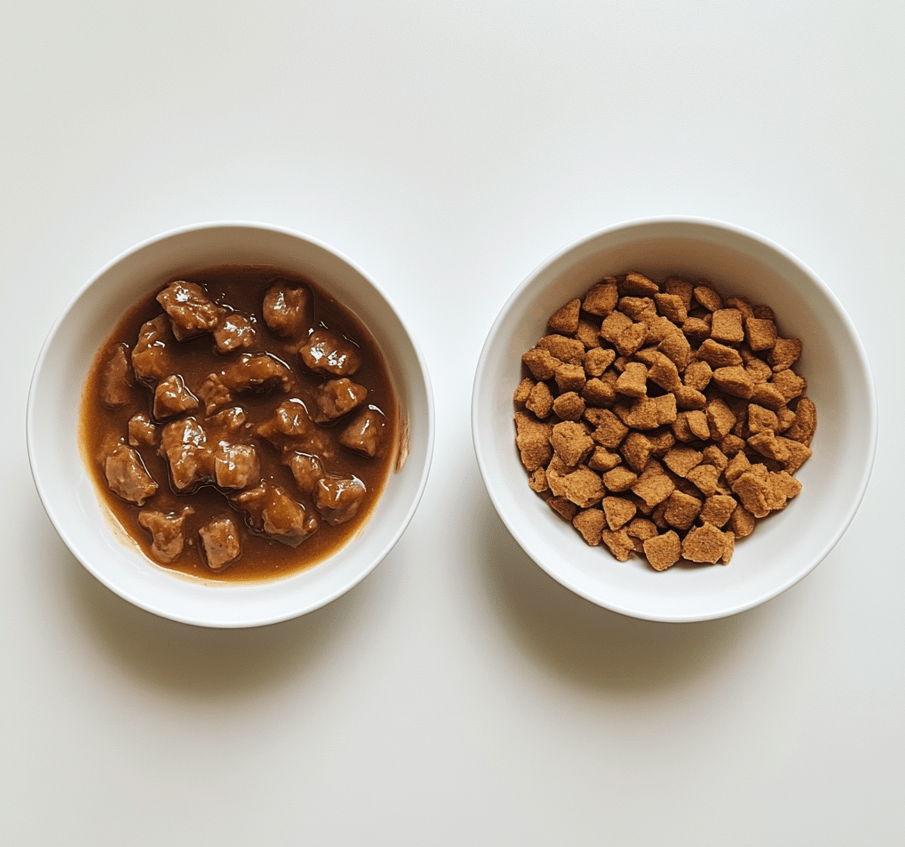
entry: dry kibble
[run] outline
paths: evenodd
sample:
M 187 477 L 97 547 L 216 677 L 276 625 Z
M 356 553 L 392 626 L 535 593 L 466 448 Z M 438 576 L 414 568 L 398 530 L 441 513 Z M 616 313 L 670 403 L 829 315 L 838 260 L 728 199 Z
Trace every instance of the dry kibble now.
M 516 444 L 532 488 L 592 546 L 605 546 L 619 562 L 639 552 L 656 571 L 667 570 L 683 557 L 691 562 L 729 564 L 736 542 L 752 534 L 758 520 L 785 508 L 802 490 L 793 474 L 809 458 L 817 424 L 816 406 L 806 395 L 807 380 L 793 369 L 803 353 L 800 339 L 780 336 L 772 309 L 737 296 L 724 300 L 711 284 L 670 277 L 662 283 L 634 271 L 619 277 L 605 277 L 579 298 L 574 298 L 548 317 L 547 332 L 522 358 L 523 376 L 514 392 Z

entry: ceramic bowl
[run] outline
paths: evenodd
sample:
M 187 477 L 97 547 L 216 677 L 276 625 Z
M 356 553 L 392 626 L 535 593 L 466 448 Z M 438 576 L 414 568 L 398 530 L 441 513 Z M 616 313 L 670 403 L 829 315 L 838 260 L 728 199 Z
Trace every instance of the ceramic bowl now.
M 866 355 L 850 319 L 826 284 L 790 253 L 762 237 L 727 224 L 697 219 L 678 218 L 634 221 L 606 228 L 569 246 L 541 265 L 514 291 L 492 326 L 478 363 L 473 389 L 472 424 L 475 454 L 489 495 L 503 522 L 526 553 L 551 576 L 582 597 L 611 610 L 643 619 L 678 622 L 719 618 L 751 608 L 787 590 L 815 568 L 835 546 L 854 516 L 868 485 L 877 439 L 876 400 Z M 606 275 L 618 275 L 634 270 L 660 281 L 671 275 L 710 280 L 725 297 L 739 295 L 774 308 L 781 335 L 802 338 L 804 353 L 796 369 L 808 379 L 807 395 L 816 403 L 819 420 L 810 458 L 796 474 L 804 489 L 786 509 L 759 522 L 754 534 L 738 541 L 731 564 L 702 567 L 678 564 L 661 574 L 637 556 L 622 564 L 611 557 L 605 547 L 590 547 L 530 489 L 514 443 L 513 392 L 522 377 L 520 357 L 544 335 L 547 317 Z
M 138 607 L 177 621 L 213 627 L 243 627 L 267 624 L 295 617 L 325 605 L 359 583 L 386 556 L 410 522 L 426 484 L 432 454 L 434 431 L 433 402 L 426 363 L 410 330 L 383 290 L 350 260 L 313 238 L 277 227 L 244 223 L 213 223 L 187 227 L 160 235 L 127 251 L 102 269 L 81 289 L 53 326 L 39 357 L 32 380 L 27 412 L 27 443 L 34 480 L 48 516 L 70 550 L 91 573 L 112 590 Z M 408 456 L 391 476 L 377 505 L 360 534 L 326 560 L 302 572 L 271 582 L 223 583 L 181 577 L 151 562 L 113 523 L 88 473 L 78 443 L 78 410 L 87 373 L 95 352 L 124 312 L 142 296 L 191 269 L 231 264 L 266 264 L 300 273 L 316 282 L 354 313 L 371 332 L 383 352 L 397 394 Z

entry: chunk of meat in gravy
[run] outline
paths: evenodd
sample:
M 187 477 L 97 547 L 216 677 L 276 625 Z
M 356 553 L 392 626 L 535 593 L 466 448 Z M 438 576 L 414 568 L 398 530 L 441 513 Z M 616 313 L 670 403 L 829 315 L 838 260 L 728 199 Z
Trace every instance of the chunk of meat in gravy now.
M 209 479 L 213 470 L 213 451 L 208 445 L 207 436 L 204 430 L 194 416 L 169 423 L 163 427 L 159 452 L 168 462 L 172 485 L 177 492 L 184 492 Z
M 309 311 L 310 293 L 306 287 L 292 288 L 284 282 L 276 282 L 267 292 L 263 301 L 263 314 L 265 322 L 277 334 L 284 337 L 295 336 L 310 325 Z
M 154 319 L 143 324 L 139 332 L 138 338 L 131 356 L 133 369 L 136 377 L 145 382 L 155 382 L 166 377 L 173 372 L 167 347 L 170 337 L 169 323 L 165 315 L 161 314 Z
M 290 400 L 279 405 L 271 418 L 257 427 L 257 433 L 280 450 L 299 444 L 313 428 L 305 407 L 299 400 Z
M 327 329 L 319 329 L 312 333 L 299 349 L 300 356 L 307 367 L 313 371 L 320 373 L 328 373 L 342 377 L 349 377 L 360 368 L 361 360 L 357 347 L 350 341 Z
M 156 427 L 147 415 L 141 414 L 136 414 L 128 421 L 128 441 L 130 445 L 134 447 L 142 445 L 150 446 L 154 443 L 156 436 Z
M 139 454 L 132 448 L 119 442 L 104 460 L 104 470 L 108 486 L 111 491 L 123 499 L 141 506 L 156 493 L 158 486 L 148 472 Z
M 215 453 L 214 465 L 215 481 L 220 488 L 243 489 L 260 481 L 261 471 L 260 460 L 257 451 L 253 445 L 229 444 L 220 442 Z
M 118 408 L 126 404 L 131 397 L 131 385 L 134 379 L 128 349 L 125 344 L 116 344 L 105 363 L 100 382 L 101 400 L 106 407 L 113 409 Z
M 319 480 L 315 486 L 314 495 L 315 505 L 319 513 L 329 524 L 334 525 L 350 520 L 357 514 L 366 493 L 366 487 L 362 481 L 354 477 L 343 479 L 339 479 L 326 477 Z
M 292 473 L 298 487 L 304 493 L 310 494 L 314 489 L 318 481 L 326 475 L 323 467 L 317 456 L 303 453 L 293 452 L 285 456 L 284 461 Z
M 313 418 L 317 423 L 325 423 L 336 419 L 358 407 L 365 399 L 368 393 L 366 388 L 346 378 L 329 380 L 318 387 L 315 393 L 316 408 Z
M 243 408 L 237 406 L 228 408 L 208 417 L 205 423 L 207 429 L 213 433 L 217 439 L 233 438 L 246 427 L 247 415 Z
M 303 506 L 294 501 L 281 486 L 264 481 L 259 486 L 242 492 L 234 497 L 233 501 L 239 509 L 246 513 L 249 525 L 256 531 L 267 535 L 289 546 L 296 547 L 318 528 L 319 520 L 316 514 L 306 512 Z
M 361 411 L 343 431 L 339 437 L 339 443 L 345 447 L 372 458 L 380 452 L 383 444 L 386 419 L 379 411 L 373 408 L 369 408 Z
M 158 383 L 154 391 L 153 413 L 155 418 L 159 420 L 177 415 L 183 412 L 197 409 L 199 405 L 198 399 L 189 391 L 180 375 L 172 375 Z
M 143 510 L 138 517 L 139 524 L 149 532 L 152 538 L 152 552 L 157 559 L 164 562 L 170 562 L 177 558 L 183 551 L 185 542 L 184 529 L 185 518 L 195 512 L 190 507 L 186 507 L 177 513 L 166 513 L 154 510 Z
M 172 282 L 155 297 L 169 316 L 175 338 L 180 341 L 200 334 L 213 331 L 221 320 L 221 309 L 211 301 L 202 287 L 195 283 L 178 280 Z
M 242 354 L 239 358 L 225 367 L 222 373 L 223 382 L 231 390 L 240 392 L 249 390 L 264 391 L 276 388 L 285 393 L 290 390 L 293 376 L 287 366 L 269 354 Z
M 221 515 L 213 518 L 199 529 L 199 534 L 206 563 L 211 570 L 220 571 L 235 562 L 241 555 L 241 545 L 239 529 L 231 517 L 227 515 Z
M 224 354 L 238 350 L 248 349 L 254 342 L 256 337 L 256 330 L 252 319 L 238 313 L 228 313 L 222 319 L 213 333 L 217 353 Z

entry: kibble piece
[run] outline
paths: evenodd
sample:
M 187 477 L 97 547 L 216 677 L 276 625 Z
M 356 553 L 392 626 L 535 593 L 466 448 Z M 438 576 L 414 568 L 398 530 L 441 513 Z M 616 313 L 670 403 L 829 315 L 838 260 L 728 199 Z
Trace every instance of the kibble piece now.
M 654 506 L 666 500 L 675 490 L 675 484 L 656 461 L 652 460 L 636 482 L 630 490 L 639 497 L 649 506 Z
M 528 410 L 534 413 L 537 417 L 542 419 L 547 417 L 550 413 L 553 407 L 553 396 L 547 384 L 543 382 L 538 382 L 534 386 L 530 393 L 525 405 Z
M 658 344 L 657 349 L 671 359 L 680 372 L 684 370 L 690 361 L 691 355 L 691 347 L 687 339 L 680 330 L 671 334 Z
M 670 277 L 665 282 L 663 286 L 665 292 L 680 297 L 686 309 L 690 309 L 693 296 L 693 290 L 694 286 L 691 283 L 676 277 Z
M 578 421 L 582 416 L 586 408 L 585 401 L 576 393 L 573 391 L 559 395 L 552 403 L 552 410 L 561 419 L 567 421 Z
M 598 474 L 586 467 L 581 467 L 567 475 L 564 481 L 565 485 L 565 496 L 572 502 L 581 508 L 587 508 L 599 502 L 606 492 L 601 478 Z
M 676 404 L 678 409 L 684 411 L 705 409 L 707 398 L 701 391 L 685 386 L 680 386 L 672 392 L 676 399 Z
M 739 476 L 731 485 L 731 489 L 738 497 L 742 505 L 757 518 L 765 517 L 769 513 L 772 496 L 768 479 L 764 479 L 751 471 L 747 471 Z
M 744 340 L 744 330 L 742 324 L 742 313 L 734 308 L 725 308 L 714 311 L 712 321 L 710 337 L 715 341 L 730 344 L 738 344 Z
M 738 310 L 742 315 L 743 319 L 751 318 L 755 315 L 751 304 L 745 297 L 733 297 L 725 300 L 723 305 L 727 308 L 733 308 Z
M 658 293 L 654 295 L 655 303 L 660 314 L 666 317 L 671 321 L 677 324 L 682 324 L 687 318 L 687 308 L 682 298 L 676 294 L 662 293 Z
M 613 362 L 617 358 L 614 350 L 597 347 L 587 351 L 584 358 L 584 369 L 587 377 L 600 377 Z
M 627 427 L 642 430 L 651 430 L 663 425 L 671 423 L 676 419 L 677 413 L 675 397 L 671 394 L 665 394 L 654 398 L 644 397 L 627 404 L 617 404 L 615 408 L 616 413 Z
M 652 357 L 653 361 L 649 362 L 649 368 L 646 377 L 667 391 L 675 391 L 682 387 L 682 382 L 675 364 L 672 360 L 660 351 L 651 351 L 657 354 Z
M 786 404 L 786 400 L 781 391 L 773 385 L 768 383 L 755 384 L 750 400 L 758 405 L 777 410 Z
M 581 365 L 562 363 L 555 371 L 554 376 L 557 386 L 560 392 L 578 392 L 583 388 L 586 381 L 586 375 L 585 370 Z
M 706 498 L 703 506 L 699 515 L 701 521 L 712 524 L 717 527 L 723 527 L 731 517 L 738 505 L 736 500 L 732 496 L 720 494 L 715 494 Z
M 708 338 L 701 343 L 696 353 L 698 359 L 708 362 L 713 368 L 717 368 L 741 365 L 743 364 L 743 359 L 737 350 Z
M 566 478 L 574 469 L 563 462 L 558 456 L 554 455 L 545 469 L 545 473 L 548 486 L 553 496 L 565 498 L 566 490 Z
M 656 526 L 651 519 L 640 517 L 635 517 L 624 527 L 626 532 L 632 537 L 643 541 L 654 537 L 658 534 Z
M 628 427 L 612 412 L 602 408 L 593 418 L 596 428 L 591 435 L 594 442 L 603 447 L 615 450 L 629 431 Z
M 581 305 L 581 301 L 576 298 L 571 301 L 551 316 L 548 321 L 548 325 L 554 332 L 568 335 L 573 334 L 577 331 Z
M 704 463 L 715 466 L 721 473 L 728 466 L 729 460 L 720 448 L 714 444 L 709 444 L 702 452 Z
M 777 418 L 778 422 L 776 430 L 777 434 L 786 432 L 791 427 L 795 420 L 795 413 L 787 407 L 782 407 L 776 411 Z
M 745 538 L 753 532 L 756 522 L 754 515 L 749 512 L 744 506 L 738 504 L 730 517 L 730 526 L 736 538 Z
M 598 546 L 601 542 L 601 534 L 606 525 L 605 517 L 603 511 L 597 508 L 579 511 L 572 520 L 573 526 L 579 531 L 586 543 L 590 546 Z
M 638 480 L 638 475 L 626 467 L 618 466 L 604 474 L 603 478 L 603 482 L 607 489 L 616 493 L 620 493 L 629 489 Z
M 577 339 L 588 349 L 599 349 L 601 343 L 599 333 L 600 326 L 599 322 L 592 321 L 583 317 L 579 317 L 578 326 L 574 334 Z
M 692 529 L 685 538 L 682 544 L 682 556 L 692 562 L 715 564 L 722 557 L 726 543 L 725 535 L 721 530 L 706 522 L 703 526 Z
M 734 552 L 735 540 L 735 535 L 731 530 L 723 531 L 724 541 L 724 546 L 723 553 L 719 561 L 726 566 L 730 562 Z
M 787 456 L 783 462 L 784 468 L 788 473 L 793 473 L 799 469 L 812 455 L 812 451 L 806 446 L 800 442 L 789 438 L 780 436 L 777 439 L 787 451 Z
M 602 322 L 600 333 L 601 337 L 614 344 L 621 334 L 632 326 L 633 322 L 628 316 L 619 311 L 611 311 Z
M 608 548 L 617 561 L 623 562 L 628 560 L 632 554 L 633 550 L 633 545 L 632 540 L 624 530 L 614 531 L 608 529 L 604 529 L 601 535 L 601 539 Z
M 735 454 L 723 472 L 724 477 L 730 485 L 739 477 L 744 473 L 751 469 L 751 463 L 745 453 L 740 451 Z
M 772 459 L 783 464 L 789 457 L 789 450 L 783 443 L 784 439 L 777 438 L 772 430 L 763 431 L 751 436 L 747 441 L 748 446 L 764 456 Z
M 650 442 L 652 446 L 652 455 L 659 458 L 665 455 L 675 444 L 676 440 L 671 432 L 668 428 L 664 427 L 656 431 L 646 433 L 645 436 Z
M 694 297 L 700 305 L 709 311 L 714 312 L 722 308 L 722 299 L 713 287 L 706 283 L 700 283 L 694 287 Z
M 635 516 L 637 509 L 635 503 L 626 498 L 609 496 L 602 499 L 602 506 L 608 525 L 611 530 L 618 530 L 631 520 Z
M 618 377 L 616 385 L 616 391 L 621 394 L 633 397 L 644 397 L 647 393 L 647 380 L 648 370 L 646 366 L 639 362 L 630 362 L 626 364 L 625 369 L 622 374 Z
M 596 378 L 591 378 L 585 384 L 581 391 L 581 395 L 589 405 L 601 407 L 610 405 L 616 400 L 615 377 L 612 381 Z
M 543 336 L 538 343 L 538 347 L 548 350 L 552 356 L 562 362 L 572 364 L 581 364 L 585 353 L 584 345 L 578 340 L 557 334 Z
M 713 440 L 717 441 L 721 439 L 731 431 L 736 422 L 735 416 L 725 401 L 718 398 L 709 402 L 706 411 L 706 417 L 708 424 L 710 436 Z
M 642 321 L 647 322 L 654 319 L 658 316 L 654 302 L 651 298 L 644 296 L 624 296 L 619 301 L 617 308 L 623 313 L 630 317 L 634 321 Z
M 709 338 L 711 333 L 711 325 L 701 318 L 688 316 L 682 325 L 682 332 L 687 336 L 696 340 L 703 340 Z
M 525 412 L 518 412 L 515 416 L 517 431 L 516 443 L 519 450 L 522 463 L 529 472 L 533 472 L 548 463 L 554 454 L 549 440 L 552 433 L 552 426 L 539 420 L 529 413 Z
M 688 365 L 685 370 L 683 379 L 685 386 L 701 391 L 705 389 L 711 381 L 713 370 L 708 362 L 701 360 L 696 360 Z
M 663 534 L 648 539 L 643 542 L 643 551 L 650 565 L 657 571 L 664 571 L 673 565 L 682 557 L 682 543 L 676 531 L 671 530 Z
M 566 498 L 562 496 L 556 496 L 547 500 L 547 503 L 553 511 L 563 519 L 571 523 L 577 514 L 579 510 L 577 506 Z
M 768 356 L 768 362 L 772 365 L 774 372 L 781 371 L 791 367 L 801 356 L 802 348 L 802 343 L 800 339 L 796 338 L 777 338 L 776 342 Z
M 541 467 L 534 471 L 529 477 L 529 487 L 538 494 L 549 489 L 549 486 L 547 482 L 545 469 Z
M 748 406 L 748 427 L 751 433 L 755 434 L 767 431 L 776 433 L 779 423 L 777 413 L 753 403 Z
M 754 389 L 754 383 L 746 369 L 740 366 L 718 367 L 713 373 L 713 381 L 723 391 L 734 396 L 747 399 L 752 396 Z
M 637 473 L 641 473 L 646 465 L 653 451 L 653 444 L 649 438 L 636 430 L 628 434 L 622 443 L 620 451 L 627 464 Z
M 677 413 L 676 421 L 672 425 L 672 430 L 676 440 L 683 443 L 688 443 L 696 440 L 696 436 L 692 432 L 689 425 L 688 420 L 689 411 L 682 411 Z
M 590 314 L 600 316 L 607 316 L 615 309 L 618 298 L 618 291 L 616 278 L 608 277 L 596 284 L 588 291 L 582 304 L 585 311 Z
M 592 469 L 599 472 L 604 473 L 611 470 L 620 464 L 621 460 L 620 456 L 616 453 L 610 452 L 603 447 L 596 447 L 587 462 L 588 466 Z
M 617 351 L 623 356 L 629 356 L 635 353 L 644 343 L 648 332 L 647 325 L 642 322 L 638 322 L 625 329 L 614 341 Z
M 774 374 L 772 381 L 773 386 L 782 394 L 786 402 L 787 402 L 803 394 L 807 387 L 806 380 L 789 369 L 785 369 Z
M 549 350 L 542 348 L 536 347 L 522 355 L 522 361 L 528 368 L 536 380 L 545 380 L 552 379 L 556 369 L 562 362 L 551 354 Z
M 634 272 L 629 272 L 625 277 L 622 283 L 621 287 L 624 294 L 645 297 L 650 297 L 658 293 L 660 289 L 657 284 L 640 273 Z
M 712 465 L 706 464 L 702 464 L 688 472 L 686 478 L 690 481 L 706 496 L 710 496 L 715 494 L 720 473 L 718 469 Z
M 694 437 L 701 440 L 707 440 L 710 436 L 710 427 L 708 423 L 708 414 L 700 410 L 693 410 L 685 413 L 689 429 Z
M 752 356 L 745 360 L 745 368 L 754 383 L 757 384 L 765 383 L 772 379 L 773 373 L 772 369 L 766 362 L 756 357 Z M 743 352 L 743 359 L 744 357 L 744 349 Z
M 773 320 L 752 317 L 745 320 L 745 333 L 748 344 L 752 350 L 757 352 L 771 349 L 775 344 L 777 340 L 777 330 Z
M 520 383 L 513 395 L 513 400 L 516 407 L 520 409 L 524 407 L 536 382 L 526 376 Z
M 809 447 L 815 433 L 817 424 L 816 406 L 808 397 L 802 397 L 798 402 L 795 412 L 794 420 L 786 432 L 787 437 Z
M 576 465 L 587 457 L 594 447 L 594 443 L 582 424 L 571 421 L 564 421 L 553 426 L 550 438 L 550 443 L 554 451 L 566 465 L 571 467 Z
M 666 509 L 663 517 L 669 525 L 680 530 L 686 530 L 692 525 L 702 508 L 702 501 L 681 491 L 675 490 L 666 501 Z
M 666 466 L 678 476 L 684 478 L 691 470 L 699 465 L 703 459 L 703 453 L 688 447 L 674 447 L 664 456 L 663 461 Z

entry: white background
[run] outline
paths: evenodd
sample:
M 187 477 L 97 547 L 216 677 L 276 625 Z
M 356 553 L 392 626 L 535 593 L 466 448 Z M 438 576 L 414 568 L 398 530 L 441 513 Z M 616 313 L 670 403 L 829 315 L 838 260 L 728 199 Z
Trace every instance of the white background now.
M 0 841 L 10 845 L 599 845 L 902 845 L 905 562 L 902 553 L 905 154 L 905 6 L 899 2 L 648 0 L 296 2 L 38 1 L 7 5 L 0 19 L 0 284 L 3 297 L 2 562 L 0 589 Z M 432 373 L 438 417 L 434 466 L 422 504 L 404 538 L 371 577 L 333 605 L 296 621 L 252 631 L 209 631 L 165 621 L 133 608 L 97 583 L 57 539 L 32 485 L 24 446 L 24 411 L 32 366 L 54 318 L 94 271 L 132 244 L 175 226 L 218 219 L 259 220 L 307 232 L 349 255 L 381 284 L 415 328 Z M 780 243 L 821 275 L 849 311 L 864 341 L 878 386 L 881 420 L 878 459 L 863 506 L 841 543 L 808 579 L 763 607 L 723 621 L 668 626 L 627 619 L 590 605 L 554 583 L 519 550 L 492 509 L 473 458 L 469 426 L 471 382 L 481 345 L 497 312 L 518 283 L 553 251 L 599 227 L 640 215 L 696 214 L 740 224 Z

